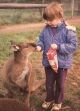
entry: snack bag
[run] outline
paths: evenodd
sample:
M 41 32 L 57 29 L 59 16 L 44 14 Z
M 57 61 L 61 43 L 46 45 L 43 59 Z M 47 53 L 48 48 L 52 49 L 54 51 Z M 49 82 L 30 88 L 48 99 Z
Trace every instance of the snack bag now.
M 58 69 L 58 64 L 57 53 L 56 49 L 50 48 L 49 49 L 47 53 L 47 57 L 50 64 L 52 68 L 56 73 Z

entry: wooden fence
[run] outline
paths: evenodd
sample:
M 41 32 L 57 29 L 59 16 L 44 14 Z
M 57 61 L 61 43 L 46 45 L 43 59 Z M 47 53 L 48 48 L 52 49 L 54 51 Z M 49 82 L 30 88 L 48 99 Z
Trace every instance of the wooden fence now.
M 29 4 L 17 3 L 0 3 L 0 9 L 23 9 L 36 8 L 40 8 L 38 9 L 43 8 L 44 8 L 48 5 L 46 4 Z

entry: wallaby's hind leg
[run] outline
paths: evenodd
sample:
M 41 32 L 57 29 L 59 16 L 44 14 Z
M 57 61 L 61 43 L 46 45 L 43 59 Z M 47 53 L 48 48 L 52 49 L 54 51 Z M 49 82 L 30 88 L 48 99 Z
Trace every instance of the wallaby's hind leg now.
M 30 92 L 34 91 L 40 87 L 41 85 L 45 83 L 45 80 L 44 79 L 38 80 L 37 79 L 36 73 L 32 72 L 31 71 L 29 78 L 29 88 Z
M 26 103 L 29 109 L 30 107 L 30 91 L 26 96 L 25 100 L 24 101 L 25 105 Z
M 8 85 L 10 84 L 6 82 L 5 84 L 4 82 L 4 87 L 6 88 L 6 92 L 4 96 L 5 97 L 9 98 L 13 98 L 13 92 L 11 90 L 11 86 Z

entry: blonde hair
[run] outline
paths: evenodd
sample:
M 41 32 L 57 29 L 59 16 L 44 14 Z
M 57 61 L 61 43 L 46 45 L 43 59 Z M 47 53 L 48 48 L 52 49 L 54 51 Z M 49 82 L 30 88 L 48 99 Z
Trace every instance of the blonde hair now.
M 44 19 L 47 20 L 51 21 L 56 18 L 61 18 L 59 19 L 63 18 L 63 10 L 62 5 L 56 2 L 53 2 L 51 3 L 44 9 L 43 16 Z

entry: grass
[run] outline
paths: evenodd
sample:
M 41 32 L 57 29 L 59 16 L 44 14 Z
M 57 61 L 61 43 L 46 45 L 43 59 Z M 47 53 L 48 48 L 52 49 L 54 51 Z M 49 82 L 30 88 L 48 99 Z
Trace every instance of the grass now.
M 0 9 L 0 25 L 8 24 L 12 24 L 25 23 L 39 22 L 41 20 L 41 16 L 40 11 L 39 9 L 10 9 L 12 10 L 8 9 Z
M 70 104 L 72 103 L 70 99 L 65 99 L 64 102 L 64 104 L 68 105 L 72 105 Z

